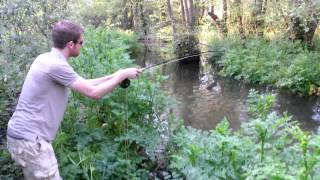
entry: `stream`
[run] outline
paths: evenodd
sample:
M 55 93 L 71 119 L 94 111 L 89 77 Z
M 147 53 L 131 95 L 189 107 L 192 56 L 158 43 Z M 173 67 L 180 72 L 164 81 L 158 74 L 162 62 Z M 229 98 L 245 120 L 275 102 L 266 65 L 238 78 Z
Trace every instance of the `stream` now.
M 185 126 L 190 126 L 198 129 L 207 130 L 213 129 L 223 118 L 227 118 L 230 123 L 231 128 L 235 130 L 239 128 L 242 123 L 248 120 L 246 101 L 250 89 L 254 89 L 261 93 L 273 92 L 277 94 L 277 100 L 273 110 L 280 114 L 287 112 L 293 119 L 298 121 L 302 130 L 311 131 L 317 133 L 320 125 L 320 97 L 310 96 L 301 96 L 286 90 L 281 90 L 266 86 L 250 85 L 233 79 L 220 76 L 212 63 L 208 54 L 200 56 L 200 62 L 191 62 L 185 63 L 177 62 L 164 65 L 160 67 L 162 74 L 168 76 L 168 79 L 164 81 L 162 89 L 167 93 L 170 98 L 175 102 L 170 109 L 176 116 L 184 119 Z M 144 44 L 144 51 L 136 58 L 136 63 L 143 67 L 153 65 L 164 61 L 170 58 L 164 58 L 159 55 L 159 44 Z

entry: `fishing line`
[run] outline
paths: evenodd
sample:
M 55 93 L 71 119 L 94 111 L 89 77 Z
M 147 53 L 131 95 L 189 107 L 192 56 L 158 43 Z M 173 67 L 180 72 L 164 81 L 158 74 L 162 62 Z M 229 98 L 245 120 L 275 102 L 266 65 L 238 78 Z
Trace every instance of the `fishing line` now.
M 128 89 L 126 89 L 125 92 L 125 112 L 126 110 L 125 117 L 125 123 L 124 132 L 127 137 L 128 133 L 127 135 L 128 132 L 128 117 L 129 119 L 128 114 L 128 110 L 129 112 L 128 105 Z M 128 148 L 128 141 L 126 138 L 125 142 L 126 158 L 127 160 L 128 158 L 128 150 L 127 152 Z
M 199 56 L 203 54 L 212 53 L 223 53 L 226 51 L 224 50 L 214 50 L 210 51 L 200 52 L 200 53 L 187 56 L 186 56 L 179 58 L 170 59 L 163 62 L 152 65 L 145 67 L 141 68 L 143 71 L 146 70 L 150 69 L 167 64 L 168 64 L 180 61 L 186 59 Z M 129 87 L 130 84 L 130 80 L 128 79 L 126 79 L 120 83 L 120 87 L 125 88 Z M 190 60 L 185 60 L 188 61 L 194 60 L 192 59 Z
M 153 65 L 142 68 L 143 70 L 147 70 L 155 67 L 161 66 L 167 64 L 176 62 L 186 59 L 199 56 L 203 54 L 211 53 L 215 53 L 219 52 L 222 53 L 226 51 L 222 50 L 216 50 L 214 51 L 209 51 L 201 52 L 197 54 L 190 55 L 179 58 L 175 58 L 173 59 L 167 60 L 163 62 Z M 190 61 L 192 60 L 188 60 L 186 61 Z
M 128 114 L 129 109 L 128 106 L 128 89 L 125 89 L 125 116 L 124 131 L 125 139 L 124 143 L 125 153 L 125 158 L 128 162 L 128 153 L 129 143 L 127 137 L 128 139 L 128 117 L 129 119 Z M 128 175 L 128 166 L 126 169 Z

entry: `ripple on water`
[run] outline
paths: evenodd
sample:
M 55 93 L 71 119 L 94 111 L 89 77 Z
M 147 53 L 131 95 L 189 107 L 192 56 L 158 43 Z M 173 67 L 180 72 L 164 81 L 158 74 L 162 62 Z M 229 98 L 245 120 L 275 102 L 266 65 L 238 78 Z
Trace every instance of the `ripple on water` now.
M 320 105 L 319 101 L 318 101 L 315 106 L 314 106 L 312 110 L 314 114 L 312 116 L 312 120 L 313 120 L 318 123 L 320 123 Z

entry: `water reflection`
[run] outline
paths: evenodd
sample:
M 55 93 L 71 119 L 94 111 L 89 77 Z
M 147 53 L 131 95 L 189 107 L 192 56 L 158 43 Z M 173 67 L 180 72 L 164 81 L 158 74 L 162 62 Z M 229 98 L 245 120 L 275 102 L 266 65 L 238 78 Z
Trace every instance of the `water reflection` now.
M 310 96 L 312 97 L 302 97 L 287 91 L 280 91 L 278 94 L 277 99 L 277 103 L 275 108 L 279 113 L 283 113 L 286 112 L 290 115 L 292 115 L 293 119 L 298 121 L 303 129 L 312 131 L 316 132 L 319 126 L 319 122 L 316 121 L 312 118 L 315 114 L 314 109 L 317 109 L 316 97 Z
M 320 100 L 318 97 L 316 104 L 313 108 L 312 111 L 313 109 L 313 113 L 312 118 L 315 122 L 320 123 Z
M 186 126 L 191 126 L 196 128 L 208 130 L 212 129 L 225 117 L 231 121 L 232 121 L 231 126 L 235 129 L 239 127 L 241 123 L 247 119 L 245 100 L 247 91 L 239 91 L 240 87 L 229 86 L 229 82 L 220 80 L 211 67 L 203 66 L 203 58 L 200 63 L 176 64 L 170 64 L 171 68 L 165 67 L 167 71 L 163 72 L 171 78 L 164 83 L 164 90 L 172 97 L 178 101 L 178 103 L 174 111 L 176 115 L 183 118 Z
M 176 70 L 173 72 L 175 72 L 172 77 L 173 84 L 172 89 L 172 94 L 176 94 L 180 96 L 176 96 L 177 100 L 181 102 L 188 102 L 179 104 L 180 108 L 182 112 L 181 113 L 182 116 L 185 121 L 185 125 L 187 126 L 191 126 L 194 124 L 191 120 L 194 115 L 193 108 L 195 108 L 191 105 L 195 104 L 196 98 L 194 91 L 194 87 L 200 86 L 199 85 L 199 80 L 198 82 L 199 72 L 199 67 L 200 69 L 199 61 L 194 61 L 196 62 L 188 63 L 178 63 L 174 65 Z

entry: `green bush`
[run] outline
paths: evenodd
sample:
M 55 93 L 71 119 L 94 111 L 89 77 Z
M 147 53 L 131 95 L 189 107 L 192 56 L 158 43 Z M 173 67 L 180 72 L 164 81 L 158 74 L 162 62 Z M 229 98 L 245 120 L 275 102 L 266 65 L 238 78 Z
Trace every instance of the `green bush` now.
M 216 62 L 221 68 L 220 74 L 233 77 L 236 79 L 251 83 L 268 84 L 281 88 L 287 88 L 303 94 L 320 95 L 320 60 L 319 62 L 320 53 L 308 50 L 301 43 L 289 41 L 284 39 L 274 40 L 267 40 L 255 37 L 251 37 L 243 40 L 237 37 L 230 36 L 223 40 L 214 41 L 211 43 L 213 49 L 219 49 L 223 48 L 228 50 L 220 61 Z

